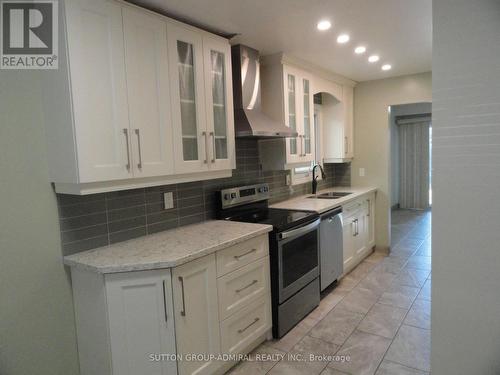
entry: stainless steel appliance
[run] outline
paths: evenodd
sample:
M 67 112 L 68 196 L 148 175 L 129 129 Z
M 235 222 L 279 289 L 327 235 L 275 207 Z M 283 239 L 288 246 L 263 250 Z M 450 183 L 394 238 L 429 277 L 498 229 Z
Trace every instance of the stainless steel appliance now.
M 261 107 L 261 91 L 260 72 L 259 51 L 243 45 L 233 45 L 232 49 L 233 93 L 235 132 L 236 137 L 278 138 L 287 137 L 297 137 L 298 133 L 283 123 L 274 120 L 262 112 Z
M 338 207 L 321 215 L 320 236 L 320 279 L 321 291 L 324 290 L 341 276 L 343 272 L 343 237 L 342 208 Z
M 273 225 L 273 231 L 269 234 L 271 281 L 271 291 L 273 319 L 273 337 L 278 338 L 283 336 L 319 304 L 320 296 L 319 269 L 319 249 L 320 237 L 319 228 L 321 221 L 318 214 L 314 212 L 268 208 L 269 187 L 266 183 L 222 190 L 217 193 L 218 201 L 218 218 L 227 220 L 268 224 Z

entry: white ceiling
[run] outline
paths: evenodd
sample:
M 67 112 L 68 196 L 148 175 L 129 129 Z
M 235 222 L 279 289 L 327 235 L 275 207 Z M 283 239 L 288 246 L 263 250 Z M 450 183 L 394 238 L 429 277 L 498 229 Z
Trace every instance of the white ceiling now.
M 159 10 L 172 16 L 228 34 L 238 34 L 232 41 L 246 44 L 259 50 L 263 55 L 281 52 L 300 58 L 357 81 L 363 81 L 428 71 L 431 71 L 432 47 L 432 0 L 130 0 L 136 4 Z M 317 21 L 324 18 L 330 19 L 334 26 L 326 32 L 319 32 L 316 28 Z M 352 37 L 347 45 L 337 45 L 336 38 L 340 32 L 346 32 Z M 354 54 L 353 49 L 360 44 L 367 46 L 367 52 L 360 56 Z M 381 58 L 378 63 L 368 64 L 367 59 L 370 53 L 379 54 Z M 383 73 L 380 68 L 385 62 L 392 65 L 392 70 Z

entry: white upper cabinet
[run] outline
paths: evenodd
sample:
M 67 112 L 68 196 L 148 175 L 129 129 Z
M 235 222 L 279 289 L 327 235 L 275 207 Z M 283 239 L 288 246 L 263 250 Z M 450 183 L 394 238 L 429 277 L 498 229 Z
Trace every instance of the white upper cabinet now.
M 123 8 L 123 16 L 125 51 L 125 56 L 130 124 L 130 137 L 134 176 L 139 177 L 147 177 L 173 174 L 174 166 L 172 155 L 173 142 L 172 135 L 168 71 L 167 42 L 167 29 L 166 22 L 160 18 L 131 8 Z
M 74 123 L 74 141 L 76 145 L 73 155 L 59 155 L 59 157 L 71 157 L 76 155 L 78 182 L 90 182 L 132 178 L 129 124 L 122 19 L 122 9 L 117 3 L 99 0 L 81 1 L 66 1 L 68 58 L 71 64 L 70 77 L 71 82 L 72 116 Z M 54 108 L 48 110 L 56 111 L 61 109 L 55 103 Z
M 230 169 L 235 168 L 234 162 L 235 158 L 234 141 L 234 122 L 233 99 L 231 72 L 231 52 L 229 44 L 220 41 L 209 37 L 204 37 L 203 42 L 205 77 L 207 123 L 207 129 L 209 137 L 209 159 L 210 169 Z
M 286 125 L 297 132 L 299 136 L 286 139 L 287 164 L 304 163 L 310 162 L 314 160 L 314 134 L 312 110 L 313 108 L 313 97 L 311 93 L 311 80 L 307 74 L 301 70 L 286 66 L 283 66 L 284 84 L 284 116 Z
M 68 0 L 60 3 L 66 29 L 61 35 L 62 51 L 58 70 L 43 73 L 47 90 L 44 100 L 46 130 L 51 181 L 55 183 L 56 193 L 83 194 L 231 176 L 231 171 L 235 166 L 231 63 L 229 42 L 225 39 L 124 2 L 111 0 Z
M 323 161 L 327 163 L 341 163 L 351 161 L 354 156 L 353 141 L 353 87 L 345 85 L 338 89 L 337 85 L 333 85 L 322 84 L 323 89 L 329 91 L 322 91 L 322 102 L 321 106 L 322 120 L 323 148 L 322 147 Z M 328 86 L 332 86 L 331 90 Z
M 175 169 L 177 173 L 195 172 L 208 170 L 209 157 L 208 152 L 208 144 L 207 121 L 205 107 L 205 96 L 202 36 L 194 31 L 177 24 L 169 23 L 167 29 L 170 65 L 170 81 L 172 97 L 172 118 L 174 141 L 174 147 Z

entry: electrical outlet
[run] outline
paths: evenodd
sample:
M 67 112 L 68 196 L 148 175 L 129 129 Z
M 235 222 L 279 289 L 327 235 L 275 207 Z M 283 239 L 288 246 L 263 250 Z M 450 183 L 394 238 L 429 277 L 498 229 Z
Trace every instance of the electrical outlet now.
M 365 175 L 365 168 L 359 168 L 359 175 L 360 177 L 364 177 Z
M 174 208 L 173 193 L 174 192 L 167 192 L 165 193 L 164 194 L 164 209 L 166 210 Z

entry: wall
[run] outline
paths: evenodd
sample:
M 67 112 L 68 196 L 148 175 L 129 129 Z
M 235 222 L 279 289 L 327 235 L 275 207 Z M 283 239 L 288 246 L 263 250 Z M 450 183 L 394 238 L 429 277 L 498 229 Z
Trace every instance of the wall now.
M 432 263 L 432 342 L 431 365 L 433 374 L 439 375 L 500 374 L 500 230 L 500 200 L 498 195 L 500 182 L 500 2 L 496 0 L 433 0 L 433 34 L 434 41 L 433 76 L 433 194 Z
M 352 185 L 361 187 L 374 186 L 378 188 L 376 203 L 377 216 L 376 227 L 376 246 L 383 250 L 388 248 L 390 244 L 390 198 L 391 194 L 390 177 L 390 125 L 388 109 L 391 105 L 431 101 L 431 72 L 419 74 L 359 83 L 354 89 L 354 149 L 355 157 L 352 163 L 351 179 Z M 359 168 L 365 168 L 365 177 L 359 177 Z
M 401 116 L 406 116 L 428 114 L 432 112 L 432 103 L 413 103 L 411 104 L 395 105 L 391 107 L 390 115 L 389 119 L 390 123 L 390 139 L 391 149 L 390 157 L 391 171 L 390 169 L 391 177 L 391 208 L 399 204 L 399 134 L 396 122 L 396 117 Z
M 0 203 L 1 210 L 0 223 L 0 375 L 30 374 L 45 375 L 78 375 L 78 365 L 73 307 L 69 280 L 61 261 L 61 250 L 56 199 L 48 180 L 41 102 L 42 89 L 37 84 L 35 73 L 27 71 L 12 71 L 0 70 Z
M 236 139 L 237 164 L 232 177 L 228 178 L 115 192 L 82 196 L 57 194 L 60 215 L 61 237 L 65 255 L 134 238 L 185 225 L 216 218 L 215 191 L 226 188 L 266 182 L 270 184 L 271 203 L 311 192 L 311 182 L 293 186 L 286 186 L 286 171 L 261 172 L 260 168 L 256 139 Z M 326 180 L 320 182 L 319 188 L 334 186 L 350 186 L 350 164 L 337 164 L 335 165 L 325 165 Z M 172 192 L 174 197 L 174 209 L 163 210 L 163 192 Z

